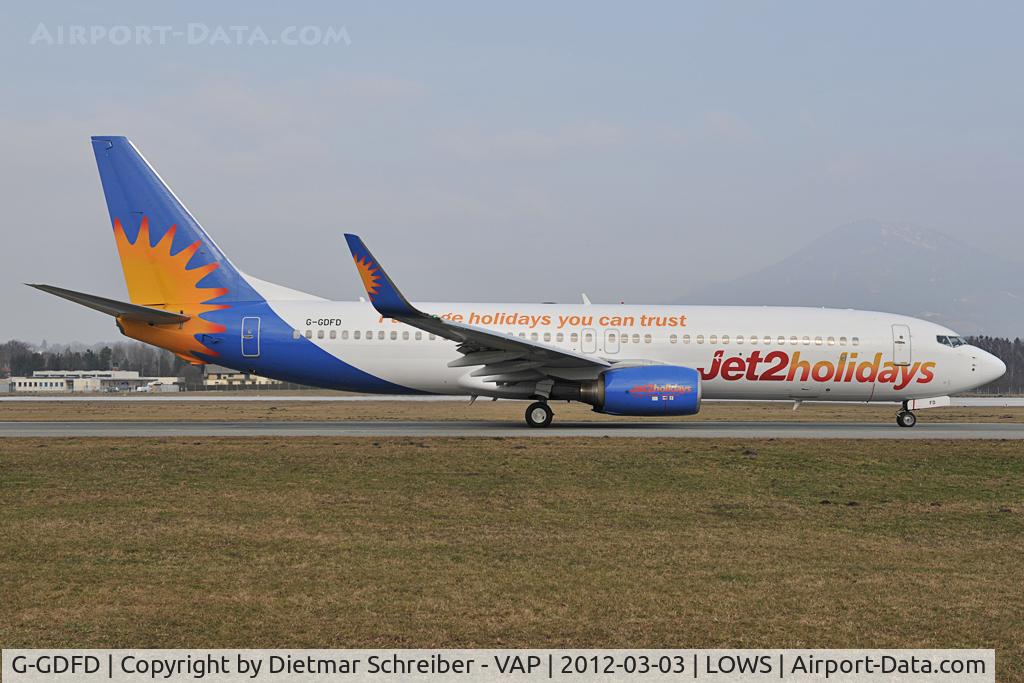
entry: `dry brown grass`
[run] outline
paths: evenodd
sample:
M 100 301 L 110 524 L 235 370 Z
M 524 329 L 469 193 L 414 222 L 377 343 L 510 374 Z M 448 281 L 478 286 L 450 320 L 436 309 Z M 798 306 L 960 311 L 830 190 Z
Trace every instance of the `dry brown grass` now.
M 479 401 L 472 405 L 465 401 L 402 401 L 310 402 L 302 401 L 216 402 L 163 399 L 159 401 L 29 402 L 0 402 L 0 420 L 7 421 L 220 421 L 272 420 L 299 421 L 324 420 L 426 420 L 503 421 L 520 422 L 527 403 L 520 401 Z M 893 422 L 897 406 L 853 404 L 806 404 L 794 411 L 789 403 L 716 403 L 704 403 L 698 416 L 678 418 L 642 418 L 643 421 L 660 420 L 680 421 L 693 420 L 838 422 Z M 919 412 L 921 422 L 1024 422 L 1024 408 L 972 408 L 931 409 Z M 617 417 L 597 414 L 584 404 L 552 403 L 558 421 L 636 421 L 641 418 Z
M 0 644 L 4 647 L 250 647 L 503 646 L 996 647 L 1001 681 L 1024 677 L 1024 562 L 1024 454 L 1017 442 L 932 442 L 548 439 L 308 439 L 0 440 Z

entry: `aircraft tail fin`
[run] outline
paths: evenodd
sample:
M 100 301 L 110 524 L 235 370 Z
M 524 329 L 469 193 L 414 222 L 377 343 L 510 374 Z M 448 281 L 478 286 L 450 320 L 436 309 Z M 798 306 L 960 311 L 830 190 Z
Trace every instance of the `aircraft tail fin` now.
M 258 295 L 128 138 L 120 136 L 93 136 L 92 144 L 131 302 L 138 305 L 167 307 L 186 314 L 197 305 L 259 299 Z

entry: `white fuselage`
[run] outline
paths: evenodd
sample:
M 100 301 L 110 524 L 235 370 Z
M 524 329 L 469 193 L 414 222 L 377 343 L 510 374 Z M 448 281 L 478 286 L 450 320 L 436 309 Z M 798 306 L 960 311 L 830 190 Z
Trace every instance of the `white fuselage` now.
M 894 314 L 852 310 L 781 307 L 426 303 L 418 306 L 428 313 L 614 362 L 659 363 L 700 369 L 704 399 L 791 399 L 857 401 L 891 401 L 941 396 L 978 387 L 1003 373 L 1000 361 L 970 344 L 954 347 L 937 341 L 956 332 L 927 321 Z M 269 300 L 268 305 L 292 330 L 291 335 L 305 337 L 329 354 L 381 380 L 418 391 L 442 394 L 490 394 L 482 383 L 467 381 L 468 368 L 446 366 L 460 356 L 455 343 L 380 316 L 369 303 L 316 300 Z

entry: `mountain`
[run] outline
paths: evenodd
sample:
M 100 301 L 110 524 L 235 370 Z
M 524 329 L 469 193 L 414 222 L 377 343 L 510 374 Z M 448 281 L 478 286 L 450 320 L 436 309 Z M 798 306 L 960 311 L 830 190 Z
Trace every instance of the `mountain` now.
M 982 251 L 965 238 L 904 226 L 865 221 L 841 226 L 776 263 L 731 280 L 695 288 L 679 299 L 677 303 L 821 306 L 875 310 L 906 314 L 944 324 L 964 335 L 1024 336 L 1024 264 L 1005 257 Z

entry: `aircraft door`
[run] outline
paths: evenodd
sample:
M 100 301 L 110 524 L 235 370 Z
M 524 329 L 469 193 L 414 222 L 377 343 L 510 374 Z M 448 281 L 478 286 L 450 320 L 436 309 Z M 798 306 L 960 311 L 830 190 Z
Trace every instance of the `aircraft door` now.
M 243 317 L 241 328 L 241 344 L 243 357 L 259 357 L 260 353 L 260 317 Z
M 619 331 L 616 329 L 606 329 L 604 333 L 604 352 L 607 354 L 615 354 L 619 352 Z
M 911 338 L 909 326 L 898 324 L 892 325 L 893 347 L 892 361 L 895 366 L 910 366 L 912 358 Z
M 581 352 L 585 354 L 592 354 L 597 352 L 597 339 L 595 330 L 592 328 L 584 328 L 581 333 Z

